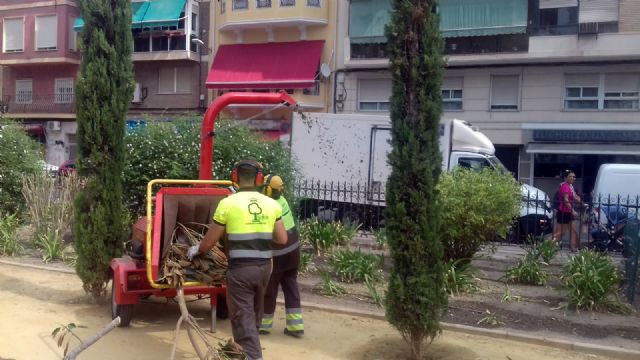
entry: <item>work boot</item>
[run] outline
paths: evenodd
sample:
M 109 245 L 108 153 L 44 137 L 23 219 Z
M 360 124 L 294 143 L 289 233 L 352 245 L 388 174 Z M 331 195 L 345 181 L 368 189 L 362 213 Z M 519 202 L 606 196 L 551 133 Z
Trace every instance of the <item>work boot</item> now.
M 284 334 L 290 336 L 297 338 L 302 338 L 304 334 L 304 330 L 290 331 L 289 330 L 285 328 L 284 330 Z

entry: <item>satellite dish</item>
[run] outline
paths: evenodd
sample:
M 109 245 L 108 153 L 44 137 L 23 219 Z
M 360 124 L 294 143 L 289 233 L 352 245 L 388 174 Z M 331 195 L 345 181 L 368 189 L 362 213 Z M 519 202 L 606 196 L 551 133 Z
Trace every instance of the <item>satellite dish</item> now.
M 329 78 L 331 71 L 329 65 L 325 63 L 322 63 L 320 67 L 320 73 L 323 78 Z

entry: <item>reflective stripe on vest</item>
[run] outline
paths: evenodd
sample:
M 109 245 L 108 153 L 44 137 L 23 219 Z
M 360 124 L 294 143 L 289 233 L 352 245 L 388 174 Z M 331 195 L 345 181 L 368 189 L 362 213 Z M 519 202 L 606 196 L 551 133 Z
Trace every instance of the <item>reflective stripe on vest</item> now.
M 273 256 L 281 256 L 289 253 L 295 250 L 300 247 L 300 242 L 298 241 L 282 249 L 274 250 L 272 252 Z
M 248 233 L 232 234 L 228 234 L 228 240 L 233 241 L 259 240 L 272 240 L 273 236 L 273 234 L 272 233 L 264 232 L 259 232 L 255 233 Z
M 272 250 L 265 251 L 257 250 L 229 250 L 229 258 L 233 259 L 236 258 L 255 258 L 270 259 L 272 256 Z
M 253 190 L 241 191 L 220 201 L 213 219 L 226 227 L 229 259 L 240 259 L 244 258 L 267 259 L 272 257 L 272 243 L 274 224 L 281 216 L 282 210 L 279 204 L 274 200 Z

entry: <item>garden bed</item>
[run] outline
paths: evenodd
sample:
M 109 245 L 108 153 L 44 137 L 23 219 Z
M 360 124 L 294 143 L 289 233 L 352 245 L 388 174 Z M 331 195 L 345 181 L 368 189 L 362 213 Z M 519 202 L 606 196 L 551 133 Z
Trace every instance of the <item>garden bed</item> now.
M 478 291 L 451 296 L 449 300 L 449 307 L 441 320 L 449 323 L 488 328 L 511 329 L 533 332 L 552 333 L 601 341 L 606 344 L 618 344 L 629 348 L 640 349 L 640 315 L 636 312 L 627 315 L 559 309 L 560 304 L 565 300 L 565 293 L 556 277 L 561 273 L 562 265 L 568 260 L 568 254 L 562 251 L 557 255 L 547 269 L 551 276 L 546 286 L 508 284 L 508 299 L 504 300 L 507 287 L 501 278 L 507 268 L 515 265 L 525 252 L 523 248 L 515 246 L 498 246 L 492 251 L 482 251 L 471 264 L 478 269 L 477 276 Z M 384 315 L 384 309 L 377 305 L 366 284 L 362 282 L 344 283 L 332 276 L 332 282 L 346 290 L 344 294 L 333 296 L 323 295 L 322 286 L 324 281 L 320 269 L 331 269 L 327 256 L 314 256 L 308 272 L 300 274 L 299 279 L 302 301 L 332 307 L 351 309 Z M 32 265 L 44 265 L 41 252 L 30 245 L 29 239 L 30 233 L 29 228 L 23 228 L 19 233 L 25 251 L 20 257 L 4 257 L 5 260 Z M 358 237 L 351 241 L 349 248 L 384 257 L 383 279 L 388 278 L 390 259 L 388 252 L 378 249 L 372 237 Z M 72 265 L 61 261 L 51 261 L 45 265 L 53 268 L 72 270 Z M 377 292 L 382 296 L 386 290 L 386 284 L 383 280 L 375 285 Z M 620 266 L 621 258 L 613 257 L 614 262 Z
M 546 269 L 550 275 L 546 286 L 506 284 L 501 279 L 507 268 L 514 266 L 525 253 L 523 248 L 516 246 L 496 246 L 493 251 L 487 250 L 481 252 L 471 264 L 478 270 L 477 277 L 478 291 L 451 296 L 449 300 L 449 306 L 442 320 L 449 323 L 478 327 L 512 329 L 533 332 L 554 333 L 571 337 L 582 337 L 590 340 L 601 339 L 604 343 L 619 344 L 640 350 L 640 316 L 636 311 L 626 315 L 602 312 L 579 311 L 560 306 L 567 299 L 558 277 L 569 257 L 568 251 L 560 251 Z M 385 310 L 378 306 L 364 283 L 343 283 L 334 278 L 334 282 L 346 290 L 345 295 L 327 296 L 321 294 L 324 280 L 316 269 L 329 267 L 326 257 L 314 257 L 309 272 L 300 275 L 299 280 L 303 301 L 342 308 L 351 308 L 383 315 Z M 351 242 L 351 248 L 378 255 L 384 254 L 386 266 L 383 277 L 388 279 L 389 259 L 388 252 L 378 250 L 372 237 L 358 237 Z M 383 281 L 376 286 L 380 294 L 384 294 L 387 284 Z M 622 259 L 614 256 L 611 260 L 620 267 Z

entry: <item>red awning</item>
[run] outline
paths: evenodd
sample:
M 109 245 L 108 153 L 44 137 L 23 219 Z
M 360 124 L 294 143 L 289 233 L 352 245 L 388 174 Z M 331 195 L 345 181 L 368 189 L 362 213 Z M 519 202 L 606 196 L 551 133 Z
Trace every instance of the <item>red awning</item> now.
M 206 81 L 207 88 L 214 89 L 271 89 L 308 88 L 312 87 L 324 45 L 324 40 L 250 44 L 219 45 L 213 64 Z

